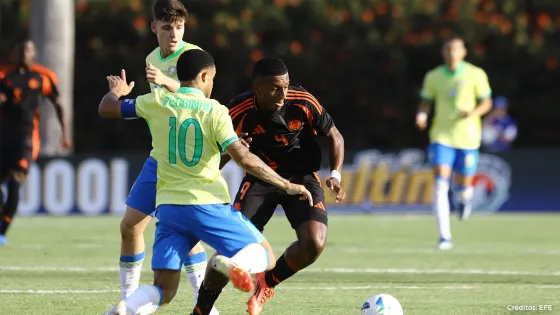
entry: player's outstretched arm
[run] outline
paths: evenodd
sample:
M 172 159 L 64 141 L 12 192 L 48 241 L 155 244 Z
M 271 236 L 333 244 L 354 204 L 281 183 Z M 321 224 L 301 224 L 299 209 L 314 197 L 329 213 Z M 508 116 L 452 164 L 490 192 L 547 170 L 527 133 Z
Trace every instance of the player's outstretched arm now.
M 341 188 L 341 173 L 344 160 L 344 139 L 338 129 L 334 125 L 330 130 L 328 134 L 328 147 L 329 153 L 331 174 L 326 183 L 328 188 L 334 191 L 337 195 L 335 200 L 337 203 L 344 201 L 346 195 L 345 191 Z
M 308 199 L 310 206 L 313 206 L 313 202 L 311 194 L 304 186 L 291 183 L 286 179 L 280 176 L 259 158 L 248 150 L 240 141 L 235 141 L 226 148 L 227 153 L 234 159 L 237 164 L 251 174 L 263 180 L 284 190 L 291 195 L 303 195 L 301 199 Z
M 121 70 L 121 76 L 106 76 L 109 83 L 109 92 L 104 96 L 99 105 L 98 111 L 100 116 L 104 118 L 120 118 L 124 117 L 121 104 L 119 100 L 120 97 L 128 95 L 134 87 L 134 82 L 130 82 L 130 84 L 127 84 L 126 79 L 126 75 L 125 70 Z

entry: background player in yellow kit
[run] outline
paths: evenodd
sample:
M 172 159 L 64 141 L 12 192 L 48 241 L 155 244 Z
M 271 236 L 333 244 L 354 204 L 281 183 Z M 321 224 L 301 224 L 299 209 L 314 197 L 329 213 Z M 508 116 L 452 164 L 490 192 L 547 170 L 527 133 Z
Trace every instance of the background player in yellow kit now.
M 416 117 L 416 124 L 421 130 L 426 128 L 430 107 L 435 103 L 435 113 L 430 133 L 429 159 L 434 168 L 435 178 L 435 185 L 434 208 L 440 235 L 438 249 L 449 249 L 453 248 L 450 225 L 450 204 L 448 195 L 451 172 L 455 173 L 456 194 L 459 199 L 458 211 L 460 219 L 465 220 L 471 215 L 473 191 L 472 181 L 477 169 L 481 136 L 481 116 L 489 112 L 492 106 L 491 91 L 487 76 L 484 70 L 464 61 L 466 54 L 466 48 L 463 39 L 454 37 L 445 41 L 442 51 L 445 64 L 434 69 L 426 74 L 421 94 L 422 101 L 419 107 Z
M 155 207 L 157 175 L 156 177 L 157 164 L 152 151 L 133 186 L 126 202 L 127 208 L 120 227 L 122 239 L 121 248 L 120 267 L 121 301 L 123 301 L 138 288 L 141 270 L 145 252 L 143 233 L 154 214 Z M 176 92 L 180 86 L 177 76 L 177 61 L 183 52 L 193 49 L 201 49 L 197 46 L 183 41 L 183 37 L 187 18 L 187 10 L 179 0 L 156 0 L 153 5 L 152 11 L 153 17 L 151 28 L 157 37 L 159 46 L 146 57 L 146 77 L 149 82 L 152 93 Z M 206 268 L 207 254 L 201 244 L 197 244 L 192 250 L 184 263 L 187 276 L 192 287 L 195 303 L 197 299 L 199 288 L 203 280 Z M 119 303 L 106 314 L 116 312 L 116 307 L 124 307 L 123 303 Z M 218 311 L 214 308 L 211 315 L 219 315 Z

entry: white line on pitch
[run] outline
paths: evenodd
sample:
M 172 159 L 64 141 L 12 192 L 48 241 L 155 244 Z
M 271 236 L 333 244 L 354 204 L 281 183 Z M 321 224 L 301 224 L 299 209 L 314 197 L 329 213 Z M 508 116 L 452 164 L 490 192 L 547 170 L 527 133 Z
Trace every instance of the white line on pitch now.
M 280 290 L 290 291 L 305 290 L 310 290 L 317 291 L 328 290 L 332 291 L 337 290 L 357 291 L 362 290 L 397 289 L 412 290 L 431 290 L 435 289 L 446 290 L 469 290 L 483 288 L 487 288 L 488 286 L 453 285 L 441 286 L 400 285 L 379 285 L 357 286 L 293 286 L 285 285 L 277 288 Z M 10 290 L 0 290 L 0 294 L 30 294 L 34 295 L 55 294 L 94 294 L 117 293 L 121 291 L 115 289 L 95 290 L 75 289 L 77 290 L 21 290 L 14 289 Z M 560 285 L 524 285 L 520 286 L 513 286 L 513 288 L 522 289 L 560 289 Z M 228 289 L 232 291 L 236 290 L 232 288 Z M 191 291 L 189 290 L 179 290 L 182 291 Z
M 393 286 L 387 285 L 376 286 L 372 285 L 370 286 L 310 286 L 309 287 L 303 286 L 300 287 L 296 286 L 284 286 L 278 289 L 287 291 L 298 290 L 311 290 L 315 291 L 328 290 L 358 290 L 381 289 L 432 289 L 455 290 L 468 290 L 474 288 L 471 286 L 428 286 L 406 285 L 397 285 Z M 118 290 L 0 290 L 0 294 L 34 294 L 38 295 L 45 294 L 93 294 L 116 293 L 121 292 Z M 235 289 L 231 288 L 229 290 L 235 291 Z M 183 292 L 188 290 L 179 290 Z
M 556 277 L 560 276 L 560 272 L 517 271 L 513 270 L 494 270 L 472 269 L 426 269 L 404 268 L 391 268 L 387 269 L 377 268 L 309 268 L 302 271 L 303 272 L 345 273 L 358 273 L 381 274 L 444 274 L 467 275 L 514 275 L 537 276 L 549 276 Z M 116 272 L 120 269 L 117 267 L 95 267 L 91 268 L 77 267 L 58 267 L 36 266 L 27 267 L 17 266 L 0 266 L 0 271 L 26 271 L 31 272 L 35 271 L 40 272 L 48 271 L 61 272 Z

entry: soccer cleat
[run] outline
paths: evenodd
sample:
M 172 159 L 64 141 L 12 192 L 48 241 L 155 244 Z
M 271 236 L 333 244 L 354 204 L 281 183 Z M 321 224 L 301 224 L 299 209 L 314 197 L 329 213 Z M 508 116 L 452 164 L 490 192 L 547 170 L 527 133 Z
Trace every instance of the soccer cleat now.
M 472 207 L 470 204 L 460 203 L 458 207 L 458 212 L 460 221 L 461 220 L 467 220 L 471 215 L 472 211 Z
M 7 241 L 5 236 L 4 235 L 0 235 L 0 246 L 7 245 Z
M 123 300 L 120 301 L 112 307 L 112 309 L 105 313 L 103 314 L 106 315 L 127 315 L 127 311 L 125 301 L 121 301 Z
M 210 312 L 210 315 L 219 315 L 219 312 L 218 311 L 214 306 Z
M 248 302 L 248 311 L 249 315 L 260 315 L 263 309 L 265 303 L 274 296 L 274 289 L 268 286 L 265 280 L 265 273 L 263 272 L 255 275 L 256 281 L 255 289 L 251 297 Z
M 439 242 L 437 246 L 438 249 L 441 250 L 449 250 L 453 248 L 453 244 L 451 240 L 448 240 L 440 238 Z
M 253 282 L 250 274 L 245 270 L 241 268 L 232 262 L 231 259 L 221 255 L 216 255 L 212 261 L 212 267 L 230 279 L 234 287 L 239 290 L 245 292 L 250 292 L 253 288 Z

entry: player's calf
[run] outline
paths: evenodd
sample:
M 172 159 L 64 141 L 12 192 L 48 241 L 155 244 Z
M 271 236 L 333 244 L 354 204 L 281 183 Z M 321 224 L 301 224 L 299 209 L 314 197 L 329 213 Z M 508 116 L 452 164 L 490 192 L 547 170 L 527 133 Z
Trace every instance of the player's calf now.
M 328 228 L 326 224 L 315 221 L 306 221 L 298 227 L 296 231 L 298 240 L 290 245 L 282 256 L 276 261 L 276 267 L 265 274 L 265 279 L 268 286 L 273 287 L 292 276 L 299 271 L 305 268 L 315 262 L 324 250 L 326 244 Z
M 129 296 L 138 288 L 142 266 L 145 254 L 145 249 L 143 233 L 151 218 L 151 216 L 128 206 L 120 225 L 121 237 L 121 254 L 119 262 L 120 270 L 121 300 L 125 300 Z
M 191 250 L 188 255 L 184 263 L 184 267 L 188 279 L 193 291 L 195 302 L 198 296 L 198 292 L 202 283 L 207 266 L 207 254 L 203 246 L 199 242 Z
M 8 229 L 11 224 L 16 213 L 19 201 L 19 192 L 20 186 L 22 181 L 13 177 L 8 180 L 7 185 L 7 195 L 6 202 L 1 204 L 0 211 L 0 245 L 6 245 L 5 235 Z
M 127 315 L 135 315 L 140 314 L 144 315 L 151 314 L 158 310 L 161 307 L 171 302 L 176 295 L 179 285 L 181 274 L 181 270 L 171 270 L 162 269 L 154 271 L 154 284 L 142 286 L 126 299 L 126 303 Z

